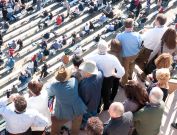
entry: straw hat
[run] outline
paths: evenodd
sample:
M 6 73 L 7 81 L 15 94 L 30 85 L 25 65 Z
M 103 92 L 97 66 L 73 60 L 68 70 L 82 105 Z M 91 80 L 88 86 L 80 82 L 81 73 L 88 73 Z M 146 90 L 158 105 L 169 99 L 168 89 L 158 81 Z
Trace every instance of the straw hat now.
M 79 67 L 79 69 L 90 74 L 94 75 L 98 74 L 98 69 L 95 62 L 93 61 L 86 61 L 82 63 Z
M 70 79 L 71 75 L 71 70 L 64 68 L 66 67 L 61 67 L 57 72 L 55 78 L 57 81 L 64 82 Z

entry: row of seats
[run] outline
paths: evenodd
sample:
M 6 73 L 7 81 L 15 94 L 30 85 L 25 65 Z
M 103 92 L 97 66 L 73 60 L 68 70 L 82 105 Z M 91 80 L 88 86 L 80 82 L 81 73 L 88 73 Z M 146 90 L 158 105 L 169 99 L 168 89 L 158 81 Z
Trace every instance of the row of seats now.
M 9 75 L 3 78 L 2 80 L 2 84 L 3 84 L 7 85 L 5 84 L 9 82 L 9 80 L 15 79 L 14 80 L 18 77 L 18 73 L 22 70 L 20 69 L 18 69 L 16 70 Z M 32 58 L 29 56 L 33 56 L 33 54 L 34 54 L 38 51 L 35 49 L 35 53 L 30 53 L 26 58 L 30 58 L 28 59 Z M 66 25 L 64 26 L 60 29 L 58 30 L 63 31 L 64 27 L 69 27 Z M 74 31 L 73 29 L 73 33 L 75 30 L 78 30 L 78 27 L 76 27 Z M 74 26 L 70 25 L 73 27 L 75 27 L 75 24 Z M 99 14 L 97 18 L 100 16 Z M 3 89 L 1 92 L 3 93 Z M 93 20 L 93 19 L 94 18 L 90 19 Z M 81 25 L 84 26 L 84 24 Z M 91 41 L 93 39 L 92 37 Z M 3 88 L 4 90 L 6 89 L 4 88 Z M 79 17 L 78 20 L 80 19 Z M 71 24 L 70 22 L 69 24 Z M 77 23 L 77 20 L 76 21 Z M 82 20 L 81 21 L 82 23 Z

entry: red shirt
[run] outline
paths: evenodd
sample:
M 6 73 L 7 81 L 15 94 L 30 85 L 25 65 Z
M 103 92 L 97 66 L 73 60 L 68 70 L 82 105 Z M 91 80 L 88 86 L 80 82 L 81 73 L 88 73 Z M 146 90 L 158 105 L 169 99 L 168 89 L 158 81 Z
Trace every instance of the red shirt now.
M 58 16 L 56 20 L 56 24 L 59 25 L 61 25 L 62 21 L 62 17 L 60 16 Z
M 32 58 L 31 60 L 34 62 L 36 60 L 37 56 L 36 53 Z

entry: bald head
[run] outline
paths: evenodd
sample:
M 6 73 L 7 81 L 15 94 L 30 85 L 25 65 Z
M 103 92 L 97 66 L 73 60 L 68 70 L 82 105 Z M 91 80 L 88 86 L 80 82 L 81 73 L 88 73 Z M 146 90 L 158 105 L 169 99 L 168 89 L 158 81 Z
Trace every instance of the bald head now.
M 151 90 L 149 95 L 149 99 L 151 103 L 158 104 L 162 101 L 163 97 L 163 93 L 161 89 L 158 87 L 153 87 L 155 88 L 151 88 L 153 89 Z
M 120 117 L 123 115 L 124 111 L 124 107 L 122 103 L 118 102 L 115 102 L 111 104 L 109 108 L 109 113 L 111 118 L 115 118 Z

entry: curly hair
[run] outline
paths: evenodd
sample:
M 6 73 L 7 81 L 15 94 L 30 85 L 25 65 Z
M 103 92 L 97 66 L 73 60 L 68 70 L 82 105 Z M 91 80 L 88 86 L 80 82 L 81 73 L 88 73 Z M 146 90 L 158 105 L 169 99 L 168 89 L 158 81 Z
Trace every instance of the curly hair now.
M 149 100 L 147 92 L 137 81 L 131 80 L 130 81 L 129 80 L 125 86 L 125 94 L 128 99 L 133 101 L 139 105 L 140 107 L 140 108 L 144 106 L 146 102 L 149 102 Z
M 103 124 L 101 120 L 97 117 L 92 117 L 88 119 L 87 126 L 87 134 L 90 135 L 102 135 L 103 131 Z
M 159 87 L 166 86 L 164 87 L 168 88 L 167 84 L 168 86 L 168 82 L 170 78 L 170 72 L 168 68 L 160 68 L 162 69 L 158 69 L 156 72 L 156 79 L 157 77 Z
M 164 68 L 169 68 L 171 65 L 173 61 L 172 56 L 171 54 L 167 53 L 162 53 L 162 54 L 158 56 L 155 60 L 155 64 L 157 69 Z

